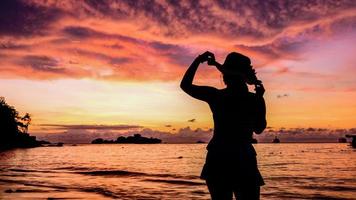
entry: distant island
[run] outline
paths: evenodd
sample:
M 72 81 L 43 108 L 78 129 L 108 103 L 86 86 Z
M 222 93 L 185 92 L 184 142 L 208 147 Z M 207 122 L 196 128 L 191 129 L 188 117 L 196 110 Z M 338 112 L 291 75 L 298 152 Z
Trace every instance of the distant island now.
M 280 143 L 280 140 L 276 135 L 272 142 L 273 143 Z
M 162 140 L 157 138 L 150 138 L 144 137 L 139 134 L 135 134 L 132 136 L 125 137 L 121 136 L 119 137 L 115 140 L 105 140 L 101 138 L 94 139 L 91 143 L 94 144 L 157 144 L 162 142 Z
M 18 112 L 14 107 L 7 104 L 4 97 L 0 97 L 0 150 L 5 150 L 15 148 L 28 148 L 42 146 L 42 144 L 49 142 L 44 141 L 37 141 L 35 136 L 30 136 L 28 133 L 28 128 L 31 122 L 31 117 L 29 113 L 27 113 L 23 116 L 20 116 Z

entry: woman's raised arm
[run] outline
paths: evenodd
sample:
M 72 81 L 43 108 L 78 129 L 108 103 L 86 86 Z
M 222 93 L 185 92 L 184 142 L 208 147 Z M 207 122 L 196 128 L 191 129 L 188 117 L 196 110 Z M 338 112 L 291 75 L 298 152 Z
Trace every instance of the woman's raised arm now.
M 212 87 L 204 86 L 198 86 L 193 84 L 193 80 L 196 73 L 197 69 L 199 66 L 199 64 L 214 58 L 214 54 L 211 54 L 213 53 L 207 51 L 201 55 L 198 56 L 189 67 L 185 73 L 181 82 L 180 86 L 182 90 L 191 96 L 200 100 L 207 101 L 209 100 L 212 95 L 212 93 L 216 91 L 217 89 Z

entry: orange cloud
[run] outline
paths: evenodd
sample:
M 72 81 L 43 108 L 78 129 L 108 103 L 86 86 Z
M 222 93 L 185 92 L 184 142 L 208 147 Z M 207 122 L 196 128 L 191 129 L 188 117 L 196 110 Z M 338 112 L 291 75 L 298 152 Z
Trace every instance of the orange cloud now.
M 222 56 L 233 50 L 248 54 L 254 58 L 257 67 L 265 67 L 283 60 L 290 60 L 301 59 L 302 53 L 312 40 L 326 34 L 339 32 L 355 24 L 355 6 L 352 1 L 346 1 L 336 4 L 332 2 L 321 3 L 315 2 L 297 2 L 290 4 L 283 2 L 277 2 L 273 4 L 255 1 L 240 3 L 234 1 L 216 2 L 203 1 L 170 3 L 163 1 L 156 1 L 149 4 L 127 1 L 107 1 L 98 3 L 94 1 L 79 2 L 75 1 L 62 2 L 52 1 L 16 1 L 2 1 L 2 19 L 0 23 L 1 47 L 1 55 L 6 55 L 7 59 L 1 61 L 2 69 L 2 77 L 18 77 L 38 79 L 79 78 L 85 77 L 98 79 L 121 80 L 175 80 L 183 73 L 183 69 L 193 60 L 196 55 L 207 49 L 213 49 Z M 21 10 L 21 14 L 5 10 Z M 209 69 L 204 75 L 211 77 Z M 9 19 L 17 23 L 10 23 Z

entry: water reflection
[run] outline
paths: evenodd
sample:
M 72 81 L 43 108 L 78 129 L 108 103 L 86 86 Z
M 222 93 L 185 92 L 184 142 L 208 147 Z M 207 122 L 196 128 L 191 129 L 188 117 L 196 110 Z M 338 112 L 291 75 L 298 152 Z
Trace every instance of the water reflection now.
M 23 197 L 37 199 L 45 199 L 49 198 L 110 199 L 114 198 L 129 199 L 209 199 L 209 194 L 203 181 L 199 179 L 200 170 L 204 162 L 205 144 L 169 144 L 147 145 L 115 145 L 91 145 L 56 147 L 46 147 L 8 151 L 0 153 L 0 199 L 18 199 Z M 353 158 L 356 152 L 344 144 L 256 144 L 260 168 L 266 183 L 261 192 L 262 199 L 353 199 L 356 195 L 356 162 Z

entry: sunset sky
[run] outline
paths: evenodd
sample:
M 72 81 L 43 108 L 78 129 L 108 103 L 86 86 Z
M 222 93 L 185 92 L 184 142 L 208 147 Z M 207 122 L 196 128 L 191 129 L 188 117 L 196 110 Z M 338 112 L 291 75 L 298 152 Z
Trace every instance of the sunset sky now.
M 356 6 L 355 0 L 335 1 L 256 1 L 229 1 L 167 1 L 163 0 L 151 1 L 80 1 L 1 0 L 0 5 L 0 94 L 21 113 L 30 112 L 33 119 L 30 130 L 34 134 L 69 131 L 125 131 L 141 129 L 175 133 L 189 126 L 193 130 L 208 130 L 212 128 L 211 115 L 207 104 L 193 99 L 181 91 L 179 83 L 185 71 L 196 56 L 207 50 L 215 53 L 218 62 L 223 62 L 228 52 L 235 51 L 248 55 L 266 89 L 267 116 L 268 126 L 277 129 L 305 128 L 348 129 L 356 127 Z M 220 74 L 214 68 L 204 64 L 198 71 L 196 84 L 224 87 Z

